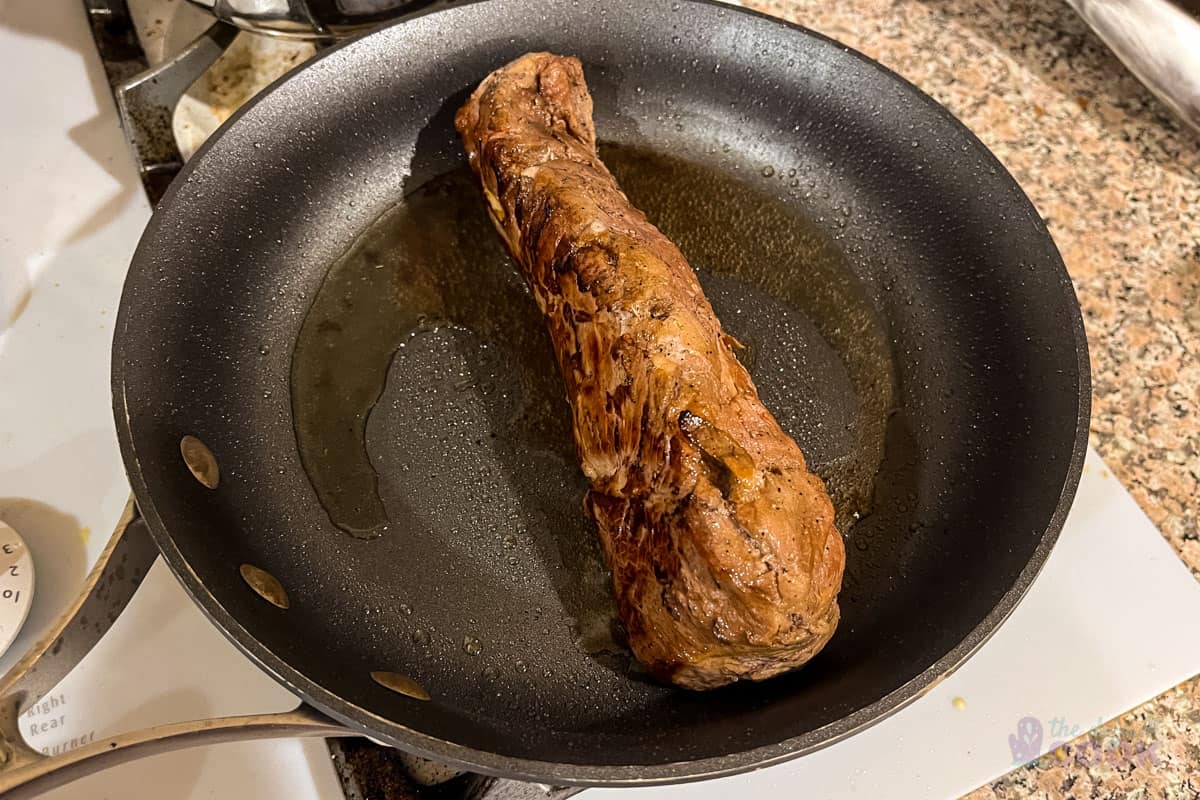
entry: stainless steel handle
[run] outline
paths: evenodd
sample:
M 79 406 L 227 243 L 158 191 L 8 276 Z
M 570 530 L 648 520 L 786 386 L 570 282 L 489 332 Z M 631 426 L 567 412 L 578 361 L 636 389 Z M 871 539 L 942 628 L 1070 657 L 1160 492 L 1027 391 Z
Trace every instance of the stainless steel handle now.
M 305 705 L 288 712 L 189 721 L 164 725 L 100 740 L 50 758 L 30 748 L 23 740 L 18 723 L 19 716 L 58 684 L 99 640 L 123 610 L 159 554 L 131 498 L 111 538 L 88 576 L 78 597 L 57 619 L 48 632 L 0 680 L 0 797 L 10 800 L 32 797 L 92 773 L 148 755 L 191 746 L 237 740 L 299 736 L 347 736 L 355 733 Z
M 0 680 L 0 735 L 7 737 L 9 729 L 15 730 L 16 718 L 58 684 L 94 646 L 125 607 L 159 554 L 131 498 L 128 503 L 111 538 L 86 579 L 82 590 L 73 603 L 60 614 L 48 631 Z M 0 738 L 0 755 L 5 742 Z
M 364 32 L 385 22 L 453 5 L 463 0 L 189 0 L 194 4 L 206 10 L 220 20 L 244 30 L 263 35 L 325 44 Z
M 103 739 L 54 757 L 46 757 L 25 747 L 10 749 L 0 777 L 0 796 L 8 800 L 25 800 L 93 773 L 147 756 L 193 746 L 263 738 L 348 736 L 354 733 L 311 708 L 301 705 L 298 709 L 288 712 L 209 719 L 168 724 Z M 15 727 L 5 731 L 6 737 L 19 734 Z
M 306 0 L 277 0 L 273 2 L 262 2 L 258 0 L 192 0 L 197 4 L 205 7 L 220 20 L 244 29 L 261 34 L 305 40 L 326 41 L 332 39 L 332 35 L 321 20 L 314 14 Z
M 1067 0 L 1078 13 L 1134 75 L 1140 79 L 1160 100 L 1188 125 L 1200 133 L 1200 23 L 1169 0 Z

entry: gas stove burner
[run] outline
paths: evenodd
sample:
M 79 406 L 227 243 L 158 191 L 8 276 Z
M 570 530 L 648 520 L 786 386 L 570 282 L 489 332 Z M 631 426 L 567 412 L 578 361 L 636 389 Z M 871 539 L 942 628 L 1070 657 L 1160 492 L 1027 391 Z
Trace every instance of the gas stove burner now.
M 171 0 L 84 0 L 93 32 L 145 190 L 153 204 L 159 200 L 183 164 L 234 111 L 269 84 L 335 40 L 408 15 L 454 4 L 451 0 L 194 0 L 185 4 Z
M 218 21 L 195 5 L 163 0 L 84 0 L 93 32 L 144 187 L 151 202 L 156 204 L 184 163 L 216 128 L 247 100 L 282 74 L 311 57 L 316 50 L 314 43 L 243 32 L 229 23 Z

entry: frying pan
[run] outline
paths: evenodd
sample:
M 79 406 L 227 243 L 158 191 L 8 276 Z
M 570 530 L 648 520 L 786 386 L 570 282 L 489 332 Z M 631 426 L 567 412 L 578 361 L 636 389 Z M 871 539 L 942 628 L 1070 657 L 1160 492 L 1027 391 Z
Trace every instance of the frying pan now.
M 768 17 L 707 2 L 490 0 L 409 19 L 329 52 L 253 100 L 191 161 L 158 207 L 129 268 L 113 345 L 113 388 L 117 433 L 139 510 L 162 555 L 205 614 L 261 667 L 335 722 L 410 752 L 488 774 L 554 784 L 621 786 L 694 780 L 748 770 L 802 754 L 855 732 L 916 698 L 979 647 L 1011 611 L 1048 557 L 1078 482 L 1086 440 L 1090 378 L 1080 311 L 1061 260 L 1037 212 L 996 159 L 950 114 L 896 75 L 834 41 Z M 630 195 L 690 257 L 730 333 L 748 344 L 747 361 L 764 399 L 832 488 L 848 549 L 840 628 L 828 647 L 803 670 L 766 682 L 695 694 L 647 681 L 622 648 L 571 449 L 568 413 L 539 318 L 495 240 L 463 169 L 451 116 L 488 71 L 531 49 L 577 54 L 585 65 L 605 152 Z M 183 437 L 220 468 L 215 489 L 198 481 L 180 456 Z M 380 671 L 404 676 L 400 693 L 371 678 Z

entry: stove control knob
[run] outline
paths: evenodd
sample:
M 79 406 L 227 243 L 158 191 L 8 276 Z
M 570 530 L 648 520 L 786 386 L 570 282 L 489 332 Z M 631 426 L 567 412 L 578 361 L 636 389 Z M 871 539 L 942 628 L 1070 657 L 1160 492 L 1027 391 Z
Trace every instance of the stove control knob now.
M 29 550 L 22 538 L 12 527 L 0 521 L 0 654 L 4 653 L 13 643 L 26 619 L 31 606 L 34 588 L 34 568 Z

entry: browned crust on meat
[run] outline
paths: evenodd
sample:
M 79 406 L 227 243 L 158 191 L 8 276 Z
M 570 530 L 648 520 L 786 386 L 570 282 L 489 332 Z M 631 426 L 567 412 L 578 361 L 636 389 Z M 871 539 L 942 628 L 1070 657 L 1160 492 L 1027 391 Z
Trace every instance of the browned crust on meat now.
M 591 488 L 585 505 L 595 519 L 611 569 L 618 606 L 634 653 L 655 675 L 691 689 L 709 689 L 740 679 L 761 680 L 804 664 L 823 647 L 835 630 L 845 553 L 825 486 L 807 468 L 800 449 L 764 407 L 685 258 L 628 200 L 597 155 L 591 100 L 578 59 L 531 52 L 488 76 L 458 113 L 456 123 L 471 164 L 481 180 L 492 218 L 520 267 L 547 322 L 572 408 L 576 447 Z

